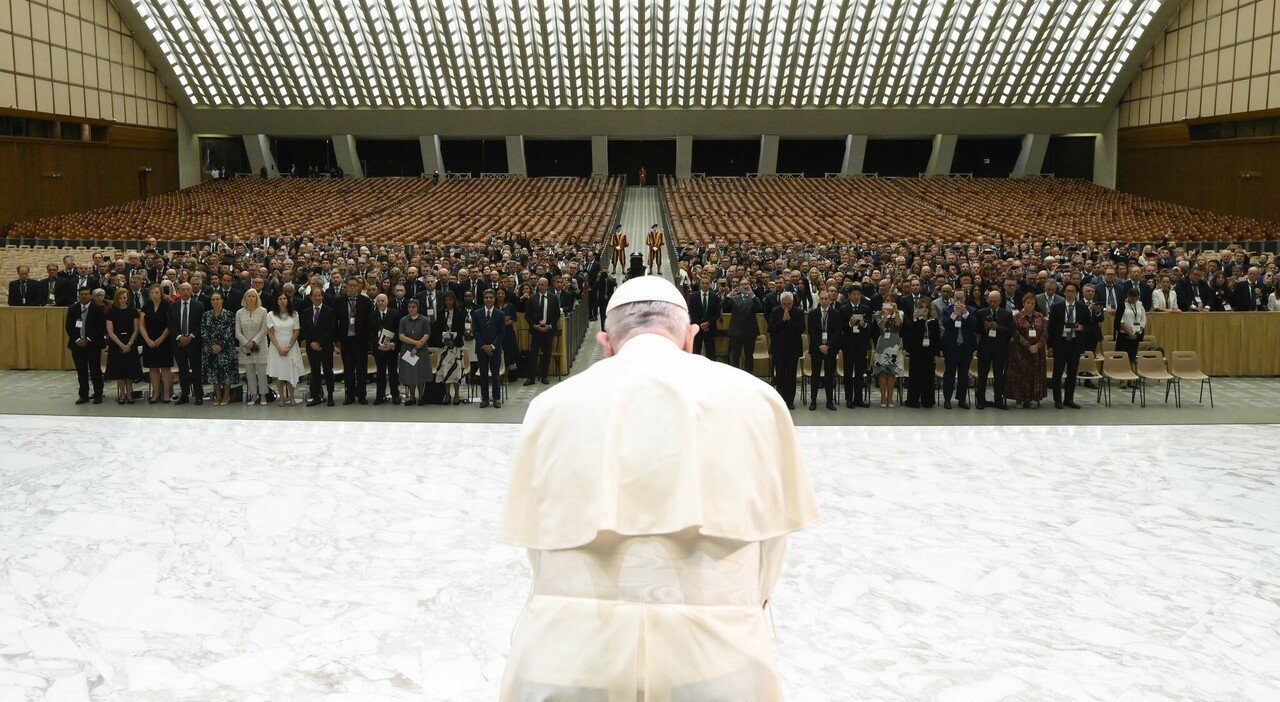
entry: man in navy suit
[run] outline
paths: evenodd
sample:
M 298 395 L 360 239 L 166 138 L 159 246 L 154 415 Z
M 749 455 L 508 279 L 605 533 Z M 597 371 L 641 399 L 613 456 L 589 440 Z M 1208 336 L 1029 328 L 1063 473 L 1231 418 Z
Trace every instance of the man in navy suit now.
M 308 407 L 318 405 L 327 397 L 327 406 L 334 406 L 334 381 L 333 358 L 334 344 L 337 327 L 337 315 L 333 306 L 325 303 L 324 290 L 319 286 L 313 286 L 310 293 L 311 307 L 300 311 L 301 338 L 307 342 L 307 352 L 310 363 L 310 398 L 307 403 Z M 322 374 L 327 395 L 322 395 L 321 382 Z
M 193 286 L 189 283 L 182 283 L 179 287 L 180 300 L 170 305 L 168 309 L 168 327 L 178 368 L 181 393 L 176 405 L 185 404 L 193 399 L 196 406 L 203 403 L 202 357 L 200 329 L 204 308 L 200 301 L 193 298 Z
M 86 287 L 79 290 L 79 302 L 67 307 L 65 327 L 68 338 L 67 346 L 71 352 L 76 369 L 79 386 L 79 394 L 75 404 L 83 404 L 90 401 L 90 379 L 92 379 L 92 402 L 99 405 L 102 400 L 104 379 L 101 361 L 101 352 L 104 345 L 106 332 L 105 315 L 101 306 L 92 302 L 91 290 Z
M 976 347 L 975 331 L 977 326 L 977 317 L 975 309 L 957 299 L 945 308 L 940 322 L 943 352 L 945 361 L 945 374 L 943 380 L 944 408 L 950 409 L 953 392 L 961 409 L 970 409 L 966 399 L 969 369 Z
M 506 318 L 504 312 L 494 306 L 495 292 L 491 289 L 486 289 L 483 293 L 483 305 L 472 311 L 472 335 L 475 341 L 475 353 L 479 366 L 482 402 L 481 408 L 489 407 L 490 400 L 490 389 L 492 386 L 493 406 L 498 409 L 502 406 L 501 391 L 503 369 L 502 352 L 502 341 L 505 329 Z
M 817 395 L 819 387 L 825 388 L 826 406 L 828 410 L 837 410 L 834 400 L 834 389 L 837 352 L 841 349 L 844 317 L 832 303 L 831 294 L 824 289 L 819 296 L 819 305 L 809 312 L 807 323 L 809 337 L 812 385 L 809 409 L 814 412 L 817 408 Z

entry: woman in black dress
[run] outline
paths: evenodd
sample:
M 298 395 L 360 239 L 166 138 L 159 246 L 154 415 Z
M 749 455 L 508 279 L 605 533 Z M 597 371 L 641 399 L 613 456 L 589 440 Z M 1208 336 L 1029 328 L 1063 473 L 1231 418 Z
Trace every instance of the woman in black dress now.
M 160 401 L 168 403 L 172 395 L 173 385 L 172 369 L 174 358 L 168 328 L 168 310 L 169 302 L 162 293 L 160 285 L 152 285 L 148 290 L 149 300 L 141 312 L 142 316 L 141 334 L 143 341 L 142 363 L 149 369 L 151 392 L 150 405 Z
M 115 380 L 117 384 L 117 404 L 133 404 L 133 381 L 141 375 L 141 366 L 137 349 L 137 341 L 139 333 L 139 313 L 130 306 L 130 297 L 128 288 L 120 288 L 115 293 L 113 302 L 106 315 L 108 350 L 105 380 Z
M 934 404 L 935 365 L 937 356 L 941 355 L 941 339 L 940 328 L 929 299 L 922 297 L 917 304 L 917 308 L 912 317 L 903 327 L 901 335 L 904 347 L 910 358 L 907 385 L 908 390 L 905 406 L 916 408 L 931 408 Z
M 496 306 L 502 310 L 506 318 L 502 346 L 503 364 L 508 374 L 514 373 L 518 364 L 518 352 L 515 328 L 517 318 L 516 313 L 516 306 L 508 300 L 507 291 L 499 287 L 496 293 Z

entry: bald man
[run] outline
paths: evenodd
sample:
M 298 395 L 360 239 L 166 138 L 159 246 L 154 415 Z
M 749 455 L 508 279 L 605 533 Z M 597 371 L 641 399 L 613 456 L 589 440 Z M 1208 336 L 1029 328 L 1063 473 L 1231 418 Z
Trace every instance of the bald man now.
M 975 399 L 976 409 L 980 410 L 991 404 L 1002 410 L 1008 409 L 1005 399 L 1005 384 L 1010 340 L 1013 335 L 1013 315 L 1002 303 L 1002 293 L 996 289 L 987 293 L 987 306 L 977 312 L 978 335 L 977 359 L 978 365 Z M 989 372 L 994 386 L 994 403 L 986 402 L 986 389 Z

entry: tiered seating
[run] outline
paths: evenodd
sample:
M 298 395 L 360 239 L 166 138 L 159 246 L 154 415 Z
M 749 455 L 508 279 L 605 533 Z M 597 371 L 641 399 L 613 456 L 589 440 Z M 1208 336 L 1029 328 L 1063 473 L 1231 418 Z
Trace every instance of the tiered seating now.
M 183 190 L 102 209 L 17 223 L 10 228 L 9 237 L 126 240 L 154 238 L 163 241 L 207 240 L 219 236 L 227 238 L 258 238 L 266 231 L 280 230 L 294 234 L 309 231 L 318 235 L 329 234 L 430 188 L 430 181 L 418 179 L 279 179 L 265 180 L 245 178 L 204 184 Z
M 1182 241 L 1228 240 L 1247 241 L 1274 239 L 1280 231 L 1279 224 L 1237 216 L 1217 214 L 1107 189 L 1082 180 L 932 179 L 900 179 L 897 184 L 928 202 L 999 233 L 1020 236 L 1024 233 L 1044 234 L 1070 241 L 1102 240 L 1141 241 L 1159 240 L 1165 236 Z
M 1072 242 L 1097 241 L 1157 241 L 1167 237 L 1180 241 L 1254 241 L 1280 238 L 1280 224 L 1208 212 L 1109 190 L 1081 180 L 1063 179 L 822 179 L 716 179 L 664 182 L 672 224 L 680 242 L 708 242 L 714 239 L 779 244 L 796 240 L 819 242 L 856 240 L 863 243 L 992 242 L 1000 235 L 1019 237 L 1025 233 Z
M 621 179 L 593 180 L 566 178 L 496 179 L 449 180 L 428 192 L 419 194 L 345 229 L 346 237 L 354 241 L 410 243 L 428 241 L 437 244 L 483 241 L 490 236 L 522 234 L 551 243 L 562 243 L 573 237 L 580 241 L 602 241 L 613 214 L 621 187 Z
M 981 240 L 984 230 L 901 193 L 889 180 L 877 179 L 748 179 L 712 178 L 678 181 L 665 179 L 664 188 L 672 227 L 681 243 L 708 242 L 720 238 L 729 243 L 756 242 L 779 245 L 797 240 L 812 242 L 846 241 L 864 243 L 886 243 L 941 237 L 951 241 Z

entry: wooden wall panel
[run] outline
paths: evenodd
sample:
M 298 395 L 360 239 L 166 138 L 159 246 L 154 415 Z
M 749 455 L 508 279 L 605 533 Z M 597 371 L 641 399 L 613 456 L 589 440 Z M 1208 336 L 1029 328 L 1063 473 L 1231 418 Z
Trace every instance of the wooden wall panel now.
M 1185 126 L 1172 130 L 1121 130 L 1117 170 L 1117 190 L 1211 211 L 1280 222 L 1280 139 L 1233 140 L 1192 142 L 1187 138 Z M 1250 172 L 1251 177 L 1242 179 L 1241 172 Z
M 153 195 L 178 190 L 177 131 L 112 126 L 110 143 L 91 143 L 53 140 L 0 138 L 0 227 L 16 221 L 89 210 L 139 199 L 139 170 L 146 166 L 153 170 L 148 176 L 148 194 Z M 62 179 L 52 179 L 45 174 L 61 171 Z

